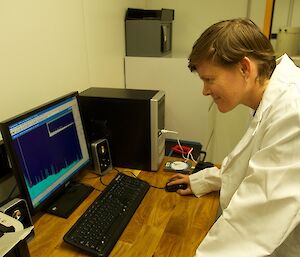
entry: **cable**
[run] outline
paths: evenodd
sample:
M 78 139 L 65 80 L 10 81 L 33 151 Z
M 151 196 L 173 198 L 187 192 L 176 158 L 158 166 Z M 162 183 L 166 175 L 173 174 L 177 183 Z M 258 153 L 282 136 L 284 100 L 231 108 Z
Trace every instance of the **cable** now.
M 158 187 L 153 185 L 146 181 L 139 178 L 131 171 L 130 170 L 122 172 L 118 170 L 118 169 L 114 167 L 113 169 L 115 169 L 118 173 L 122 173 L 127 172 L 131 173 L 135 178 L 148 183 L 150 186 L 150 187 L 158 189 L 163 189 L 164 191 L 165 187 Z
M 191 157 L 191 160 L 195 163 L 197 163 L 194 158 L 192 154 L 193 148 L 191 148 L 187 154 L 187 157 L 184 156 L 184 151 L 182 146 L 180 142 L 180 140 L 178 134 L 180 134 L 176 131 L 162 129 L 162 130 L 159 131 L 163 134 L 168 133 L 172 134 L 176 134 L 177 136 L 176 135 L 178 145 L 181 151 L 182 158 L 186 161 L 185 162 L 189 161 Z
M 119 172 L 116 168 L 112 168 L 112 170 L 111 170 L 107 173 L 103 174 L 105 175 L 101 175 L 99 176 L 100 182 L 101 184 L 105 186 L 108 186 L 108 184 L 105 184 L 102 180 L 103 177 L 112 171 L 115 170 L 119 173 Z
M 94 186 L 84 182 L 84 180 L 88 180 L 95 179 L 99 177 L 99 175 L 95 175 L 95 176 L 84 177 L 80 179 L 76 179 L 71 183 L 75 184 L 73 185 L 80 184 L 93 187 L 93 189 L 97 191 L 101 192 L 103 191 L 99 189 L 94 187 Z
M 168 130 L 163 129 L 159 131 L 163 134 L 168 133 L 176 134 L 180 134 L 176 131 Z
M 191 158 L 192 161 L 196 163 L 198 162 L 194 159 L 194 158 L 192 154 L 193 149 L 192 147 L 188 153 L 187 157 L 188 159 Z M 190 156 L 191 157 L 189 157 L 189 156 Z
M 212 130 L 209 138 L 206 146 L 206 151 L 207 151 L 210 144 L 212 138 L 214 134 L 214 127 Z
M 119 173 L 123 173 L 128 172 L 132 174 L 136 179 L 137 177 L 133 172 L 129 170 L 123 171 L 118 170 L 116 167 L 113 167 L 113 169 L 117 171 Z
M 102 185 L 107 186 L 109 185 L 107 184 L 106 184 L 102 181 L 102 177 L 104 176 L 100 176 L 99 178 Z
M 186 163 L 188 159 L 188 158 L 184 156 L 184 150 L 180 142 L 179 137 L 177 137 L 177 142 L 179 146 L 181 151 L 182 157 L 185 161 Z

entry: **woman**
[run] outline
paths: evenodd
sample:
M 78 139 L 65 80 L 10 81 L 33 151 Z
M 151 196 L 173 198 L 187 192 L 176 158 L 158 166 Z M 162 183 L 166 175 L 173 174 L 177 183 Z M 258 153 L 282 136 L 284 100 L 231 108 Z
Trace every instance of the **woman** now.
M 269 41 L 254 23 L 245 19 L 234 19 L 220 22 L 213 25 L 206 30 L 195 43 L 189 58 L 189 67 L 191 71 L 196 71 L 204 83 L 203 94 L 212 97 L 219 110 L 226 113 L 241 103 L 253 109 L 253 118 L 247 131 L 239 143 L 234 149 L 224 160 L 220 169 L 215 167 L 206 169 L 189 176 L 181 174 L 174 175 L 170 184 L 188 183 L 187 189 L 177 191 L 180 195 L 194 194 L 198 197 L 212 191 L 220 190 L 220 205 L 222 213 L 199 246 L 195 256 L 204 257 L 240 257 L 277 256 L 283 257 L 300 256 L 300 98 L 300 70 L 285 54 L 276 65 L 274 51 Z

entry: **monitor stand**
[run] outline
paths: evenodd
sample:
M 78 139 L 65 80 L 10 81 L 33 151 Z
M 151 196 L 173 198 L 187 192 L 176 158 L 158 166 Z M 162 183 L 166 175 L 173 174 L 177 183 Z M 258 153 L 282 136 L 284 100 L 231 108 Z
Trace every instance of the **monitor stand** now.
M 92 186 L 90 186 L 78 183 L 70 183 L 66 188 L 59 196 L 59 197 L 54 200 L 51 205 L 47 207 L 45 211 L 54 215 L 64 218 L 68 218 L 69 216 L 94 189 Z

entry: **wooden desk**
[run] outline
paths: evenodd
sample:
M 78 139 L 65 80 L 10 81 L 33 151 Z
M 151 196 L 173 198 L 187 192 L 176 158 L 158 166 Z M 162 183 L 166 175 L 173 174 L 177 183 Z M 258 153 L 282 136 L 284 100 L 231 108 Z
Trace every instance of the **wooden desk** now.
M 219 197 L 217 191 L 200 198 L 192 196 L 179 196 L 178 194 L 165 192 L 165 190 L 151 188 L 148 192 L 115 246 L 110 255 L 116 257 L 186 257 L 194 256 L 195 251 L 199 244 L 203 239 L 214 222 L 219 203 Z M 48 214 L 42 214 L 38 217 L 34 217 L 35 233 L 35 238 L 29 242 L 29 248 L 31 257 L 41 257 L 46 256 L 50 257 L 89 256 L 64 242 L 62 237 L 82 214 L 99 194 L 99 191 L 94 190 L 89 196 L 71 215 L 68 219 L 64 219 Z M 151 184 L 160 187 L 164 187 L 168 179 L 173 173 L 163 171 L 163 164 L 158 172 L 141 172 L 138 177 L 147 181 Z M 89 184 L 100 190 L 104 188 L 95 174 L 85 171 L 82 177 L 82 182 Z M 109 183 L 116 173 L 116 171 L 112 171 L 101 179 L 105 183 Z

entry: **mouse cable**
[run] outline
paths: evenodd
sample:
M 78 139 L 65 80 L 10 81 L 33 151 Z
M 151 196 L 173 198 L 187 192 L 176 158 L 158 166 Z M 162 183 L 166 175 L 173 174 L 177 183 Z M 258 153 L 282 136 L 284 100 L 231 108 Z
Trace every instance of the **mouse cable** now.
M 119 173 L 123 173 L 128 172 L 132 174 L 136 179 L 146 182 L 150 185 L 150 187 L 158 189 L 165 189 L 165 187 L 161 187 L 155 186 L 144 180 L 137 177 L 133 172 L 128 170 L 129 171 L 126 171 L 122 172 L 118 170 L 118 169 L 114 167 L 113 169 L 114 169 Z
M 110 171 L 114 170 L 118 172 L 116 173 L 123 173 L 128 172 L 132 174 L 132 176 L 139 180 L 147 182 L 150 186 L 151 187 L 158 189 L 165 189 L 165 187 L 161 187 L 155 186 L 146 181 L 139 178 L 131 171 L 127 170 L 129 171 L 122 171 L 122 172 L 116 168 L 114 166 L 113 169 Z M 109 184 L 104 183 L 102 179 L 106 174 L 107 176 L 107 173 L 103 175 L 98 175 L 86 178 L 83 179 L 93 179 L 99 177 L 100 182 L 104 187 L 105 185 L 105 187 L 109 185 Z M 102 192 L 102 190 L 100 190 L 92 186 L 95 190 Z

